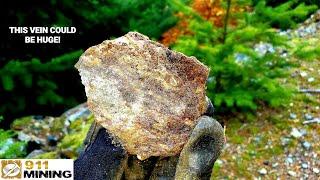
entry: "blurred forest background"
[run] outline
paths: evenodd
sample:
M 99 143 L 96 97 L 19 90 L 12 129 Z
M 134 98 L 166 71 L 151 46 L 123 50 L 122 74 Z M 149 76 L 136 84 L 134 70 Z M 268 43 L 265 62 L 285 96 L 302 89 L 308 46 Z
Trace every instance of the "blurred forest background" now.
M 32 157 L 43 158 L 75 158 L 80 150 L 82 140 L 92 119 L 84 104 L 75 109 L 67 110 L 86 101 L 84 90 L 77 71 L 73 67 L 84 50 L 105 40 L 121 36 L 129 31 L 137 31 L 173 49 L 197 58 L 211 68 L 207 86 L 207 93 L 215 106 L 217 119 L 226 126 L 229 143 L 224 154 L 215 167 L 214 176 L 222 177 L 235 176 L 246 177 L 259 176 L 301 176 L 316 177 L 320 167 L 320 161 L 301 159 L 307 166 L 305 171 L 288 170 L 294 166 L 302 166 L 300 161 L 296 161 L 292 151 L 302 147 L 305 142 L 311 144 L 320 139 L 320 127 L 316 124 L 305 128 L 302 120 L 320 122 L 319 97 L 316 93 L 319 87 L 320 25 L 320 0 L 160 0 L 90 0 L 86 1 L 64 0 L 37 1 L 37 0 L 24 1 L 10 0 L 0 9 L 7 14 L 1 24 L 0 61 L 0 158 Z M 24 44 L 23 35 L 9 34 L 9 26 L 73 26 L 77 28 L 77 33 L 62 35 L 62 44 Z M 316 159 L 320 157 L 319 143 L 312 145 L 314 154 L 310 153 L 310 159 Z M 269 159 L 270 155 L 277 156 L 283 155 L 283 163 Z M 250 162 L 253 157 L 262 168 L 254 169 Z M 280 174 L 272 174 L 272 168 L 283 167 Z M 272 138 L 276 143 L 266 147 Z M 287 141 L 288 147 L 283 146 L 283 141 Z M 257 144 L 252 143 L 255 139 L 259 139 Z M 309 127 L 311 132 L 302 135 L 304 131 L 308 132 Z M 264 152 L 257 152 L 257 148 Z

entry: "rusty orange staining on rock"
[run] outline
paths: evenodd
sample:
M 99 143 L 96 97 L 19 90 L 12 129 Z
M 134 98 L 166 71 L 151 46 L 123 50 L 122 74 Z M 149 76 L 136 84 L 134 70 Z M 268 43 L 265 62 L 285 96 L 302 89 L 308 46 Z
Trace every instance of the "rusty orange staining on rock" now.
M 193 57 L 188 57 L 178 52 L 173 51 L 158 43 L 150 40 L 145 36 L 136 32 L 131 32 L 119 38 L 112 40 L 108 40 L 98 45 L 89 48 L 80 58 L 76 66 L 80 73 L 82 81 L 85 87 L 89 108 L 95 116 L 96 121 L 104 127 L 118 139 L 129 153 L 137 155 L 138 158 L 142 160 L 152 156 L 172 156 L 180 153 L 181 149 L 186 142 L 199 117 L 205 112 L 207 106 L 205 92 L 206 91 L 205 82 L 208 76 L 208 68 Z

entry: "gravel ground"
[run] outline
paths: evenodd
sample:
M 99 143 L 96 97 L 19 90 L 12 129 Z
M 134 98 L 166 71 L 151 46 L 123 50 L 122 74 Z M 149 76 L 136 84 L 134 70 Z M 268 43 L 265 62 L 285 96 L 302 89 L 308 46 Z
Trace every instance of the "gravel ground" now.
M 215 165 L 213 173 L 213 179 L 308 179 L 315 180 L 320 179 L 320 74 L 320 57 L 314 57 L 309 60 L 302 60 L 288 56 L 289 60 L 300 65 L 289 70 L 292 76 L 282 81 L 287 85 L 292 86 L 298 90 L 311 92 L 303 92 L 295 94 L 288 107 L 278 110 L 267 108 L 260 108 L 255 121 L 246 123 L 241 122 L 242 117 L 219 117 L 227 121 L 226 126 L 227 144 L 221 157 Z M 313 48 L 320 45 L 320 10 L 297 28 L 298 29 L 279 32 L 281 34 L 289 37 L 293 49 L 289 51 L 284 51 L 284 56 L 298 48 L 303 44 L 304 48 Z M 254 48 L 262 53 L 274 51 L 270 44 L 259 44 Z

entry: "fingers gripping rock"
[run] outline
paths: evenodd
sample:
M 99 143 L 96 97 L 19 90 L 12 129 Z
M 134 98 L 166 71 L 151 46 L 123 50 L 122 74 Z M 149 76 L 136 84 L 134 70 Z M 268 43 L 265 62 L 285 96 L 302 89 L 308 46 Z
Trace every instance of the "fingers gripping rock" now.
M 213 165 L 219 156 L 225 143 L 224 131 L 222 126 L 215 120 L 207 116 L 201 116 L 198 123 L 192 132 L 188 141 L 185 145 L 180 155 L 179 161 L 177 166 L 176 175 L 175 174 L 176 179 L 209 179 Z
M 75 180 L 92 180 L 111 179 L 120 180 L 122 176 L 125 166 L 127 162 L 127 154 L 123 147 L 119 146 L 115 146 L 112 142 L 113 140 L 108 133 L 104 128 L 101 128 L 93 134 L 95 137 L 90 144 L 83 153 L 82 152 L 76 161 L 74 166 L 75 172 Z

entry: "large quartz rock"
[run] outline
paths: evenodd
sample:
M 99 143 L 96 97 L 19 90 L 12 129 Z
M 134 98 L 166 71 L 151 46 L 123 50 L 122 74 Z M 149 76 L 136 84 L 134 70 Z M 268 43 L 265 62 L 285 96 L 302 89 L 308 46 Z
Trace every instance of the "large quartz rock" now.
M 98 45 L 92 47 L 85 51 L 78 62 L 75 66 L 79 70 L 85 89 L 88 100 L 89 109 L 93 112 L 96 120 L 119 140 L 127 151 L 131 154 L 136 154 L 141 161 L 151 156 L 172 156 L 178 154 L 187 140 L 199 117 L 205 112 L 207 105 L 205 98 L 205 85 L 208 74 L 208 68 L 193 57 L 188 57 L 180 53 L 173 51 L 158 43 L 150 40 L 145 36 L 136 32 L 131 32 L 123 36 L 113 40 L 107 40 Z

